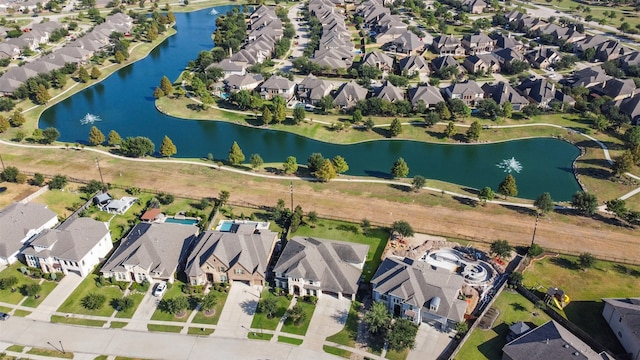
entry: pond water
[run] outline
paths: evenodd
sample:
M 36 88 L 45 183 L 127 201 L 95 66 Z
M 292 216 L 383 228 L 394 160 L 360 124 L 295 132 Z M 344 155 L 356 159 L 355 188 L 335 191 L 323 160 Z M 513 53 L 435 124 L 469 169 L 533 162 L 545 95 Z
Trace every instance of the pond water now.
M 489 186 L 495 189 L 505 176 L 505 170 L 497 165 L 512 158 L 522 166 L 519 173 L 514 172 L 521 197 L 534 198 L 547 190 L 555 200 L 568 200 L 579 187 L 571 168 L 573 160 L 580 154 L 575 146 L 557 139 L 531 139 L 480 145 L 455 145 L 433 144 L 402 140 L 385 140 L 346 145 L 329 144 L 285 132 L 250 128 L 223 122 L 186 120 L 167 116 L 157 111 L 154 106 L 153 91 L 163 75 L 175 80 L 189 61 L 194 59 L 200 51 L 212 48 L 211 35 L 215 28 L 215 19 L 229 10 L 231 6 L 222 6 L 214 13 L 209 9 L 188 13 L 176 13 L 177 34 L 169 38 L 151 52 L 149 56 L 118 71 L 102 82 L 80 92 L 46 110 L 40 120 L 40 128 L 55 127 L 61 132 L 60 140 L 68 142 L 87 142 L 89 128 L 95 124 L 105 135 L 113 128 L 123 137 L 134 136 L 148 136 L 158 149 L 165 134 L 172 139 L 178 150 L 176 157 L 195 158 L 214 154 L 216 159 L 225 159 L 232 142 L 237 140 L 247 159 L 253 153 L 259 153 L 266 162 L 282 162 L 290 155 L 295 156 L 300 164 L 304 164 L 311 153 L 320 151 L 326 158 L 341 154 L 347 161 L 350 168 L 347 175 L 362 175 L 387 177 L 394 161 L 401 156 L 408 162 L 411 177 L 417 175 L 478 188 Z M 90 122 L 82 121 L 88 113 L 97 116 L 100 121 Z

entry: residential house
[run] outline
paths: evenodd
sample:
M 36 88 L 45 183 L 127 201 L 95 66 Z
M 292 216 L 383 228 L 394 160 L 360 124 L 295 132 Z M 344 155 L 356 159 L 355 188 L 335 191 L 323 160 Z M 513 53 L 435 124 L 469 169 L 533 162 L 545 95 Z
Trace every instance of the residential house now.
M 411 55 L 418 55 L 422 53 L 425 49 L 425 45 L 422 41 L 417 35 L 410 31 L 406 31 L 405 33 L 396 39 L 387 44 L 386 48 L 390 51 L 393 51 L 400 54 Z
M 224 74 L 224 79 L 225 79 L 232 75 L 242 76 L 246 74 L 246 69 L 248 65 L 247 62 L 239 61 L 233 61 L 227 58 L 226 58 L 217 63 L 213 63 L 207 66 L 205 70 L 209 70 L 213 68 L 217 68 L 222 70 Z
M 343 84 L 336 94 L 334 100 L 335 105 L 345 109 L 348 109 L 354 106 L 358 101 L 367 99 L 368 90 L 355 82 L 355 80 L 351 80 L 350 82 Z
M 469 72 L 476 74 L 480 72 L 487 74 L 495 73 L 500 71 L 501 65 L 498 58 L 491 54 L 478 54 L 469 56 L 464 60 L 463 65 Z
M 444 102 L 444 99 L 441 93 L 439 88 L 431 85 L 427 85 L 423 86 L 419 86 L 408 90 L 408 97 L 410 101 L 414 108 L 418 106 L 422 102 L 429 108 L 433 108 L 439 103 Z
M 446 56 L 441 56 L 436 58 L 431 61 L 431 67 L 434 72 L 439 73 L 447 68 L 453 68 L 457 69 L 456 73 L 458 78 L 463 78 L 467 71 L 453 56 L 449 55 L 444 55 Z
M 632 124 L 640 125 L 640 94 L 636 94 L 635 96 L 628 98 L 615 102 L 615 105 L 619 107 L 621 112 L 630 116 Z
M 637 90 L 634 79 L 622 79 L 612 78 L 594 86 L 591 89 L 593 94 L 596 94 L 600 96 L 607 96 L 612 98 L 612 100 L 616 101 L 631 97 L 635 95 Z
M 15 262 L 21 249 L 27 245 L 32 238 L 46 229 L 54 227 L 58 222 L 58 217 L 56 213 L 47 208 L 47 206 L 28 202 L 30 203 L 13 203 L 0 211 L 0 229 L 2 229 L 0 239 L 0 265 L 9 265 Z
M 598 354 L 585 343 L 565 328 L 558 323 L 552 320 L 534 329 L 527 332 L 523 335 L 508 343 L 503 348 L 502 360 L 518 360 L 541 359 L 567 360 L 574 359 L 601 360 L 611 358 L 604 353 Z
M 614 60 L 634 52 L 634 50 L 624 45 L 617 40 L 610 40 L 600 44 L 596 48 L 596 58 L 602 61 Z
M 640 298 L 610 298 L 603 299 L 604 307 L 602 315 L 617 338 L 620 343 L 630 356 L 628 358 L 634 360 L 640 359 Z
M 394 59 L 390 57 L 390 56 L 383 52 L 378 51 L 374 51 L 365 55 L 362 61 L 362 65 L 367 65 L 376 68 L 380 70 L 384 73 L 388 73 L 393 70 L 394 63 Z
M 463 9 L 473 14 L 482 14 L 487 6 L 487 3 L 482 0 L 463 0 L 461 4 Z
M 144 222 L 155 222 L 163 218 L 164 216 L 159 208 L 150 208 L 147 210 L 141 215 L 140 220 Z
M 374 91 L 374 96 L 381 99 L 391 102 L 399 101 L 400 100 L 404 100 L 404 90 L 395 86 L 388 81 L 385 81 L 383 85 Z
M 291 99 L 295 95 L 295 91 L 296 83 L 284 77 L 276 75 L 273 75 L 263 83 L 260 86 L 260 94 L 263 99 L 268 100 L 272 99 L 276 96 L 281 96 L 287 101 Z
M 521 53 L 524 49 L 524 44 L 520 41 L 513 37 L 510 32 L 507 34 L 498 34 L 491 36 L 495 43 L 495 49 L 512 49 Z
M 1 42 L 0 45 L 0 58 L 6 58 L 13 59 L 17 58 L 20 54 L 21 50 L 18 46 L 5 42 Z
M 75 273 L 83 277 L 90 275 L 94 268 L 110 251 L 113 247 L 111 235 L 107 223 L 97 221 L 88 217 L 76 217 L 64 223 L 56 229 L 45 229 L 30 242 L 28 248 L 22 252 L 28 265 L 40 269 L 45 273 L 60 272 L 64 274 Z
M 110 200 L 108 204 L 102 210 L 110 213 L 121 214 L 126 213 L 130 208 L 138 199 L 134 197 L 123 197 L 120 199 L 114 199 Z
M 500 82 L 496 84 L 486 83 L 481 87 L 485 94 L 485 97 L 493 99 L 498 104 L 502 106 L 508 101 L 511 104 L 514 111 L 520 111 L 524 107 L 529 104 L 529 100 L 514 89 L 510 84 L 504 82 Z
M 561 54 L 556 50 L 552 48 L 544 47 L 539 47 L 539 48 L 528 52 L 525 54 L 525 58 L 533 67 L 541 69 L 546 69 L 550 67 L 562 58 Z
M 520 84 L 517 88 L 523 96 L 527 97 L 532 102 L 536 103 L 539 107 L 546 108 L 549 106 L 552 101 L 556 101 L 573 105 L 576 101 L 555 88 L 555 84 L 544 79 L 529 79 Z
M 297 86 L 297 97 L 300 102 L 307 104 L 315 105 L 324 97 L 329 95 L 334 86 L 332 82 L 325 80 L 318 79 L 318 78 L 311 74 L 308 74 Z
M 332 240 L 296 236 L 289 240 L 283 250 L 273 270 L 275 277 L 275 283 L 276 287 L 282 288 L 292 295 L 311 295 L 319 297 L 326 295 L 336 296 L 340 299 L 344 297 L 354 301 L 357 292 L 360 278 L 370 245 L 359 244 Z
M 264 286 L 266 282 L 267 267 L 278 239 L 278 233 L 265 229 L 257 229 L 256 224 L 249 223 L 236 226 L 234 232 L 208 231 L 201 234 L 186 263 L 185 272 L 191 285 L 199 285 L 239 281 L 254 285 Z
M 515 61 L 525 61 L 524 56 L 520 53 L 510 48 L 500 49 L 495 51 L 491 53 L 499 62 L 504 68 L 505 64 L 510 64 Z
M 495 44 L 494 40 L 487 35 L 483 33 L 479 33 L 474 35 L 465 35 L 462 40 L 462 45 L 466 50 L 467 54 L 472 55 L 480 54 L 489 53 L 494 51 Z
M 465 281 L 460 275 L 444 269 L 433 268 L 425 262 L 408 258 L 400 259 L 386 257 L 371 280 L 374 301 L 384 303 L 387 308 L 394 316 L 408 319 L 417 324 L 424 322 L 438 327 L 445 332 L 454 327 L 456 323 L 463 321 L 467 306 L 467 302 L 459 298 Z
M 531 328 L 525 323 L 521 321 L 520 321 L 510 326 L 509 327 L 509 332 L 506 338 L 506 341 L 509 342 L 521 336 L 527 332 L 531 330 Z
M 261 74 L 248 73 L 243 75 L 236 75 L 238 74 L 231 75 L 224 80 L 226 91 L 232 93 L 242 90 L 252 91 L 258 87 L 264 80 Z
M 432 45 L 434 52 L 442 56 L 445 55 L 451 55 L 460 57 L 465 55 L 465 49 L 462 45 L 461 40 L 457 38 L 452 35 L 441 35 L 434 38 Z
M 590 88 L 594 86 L 602 83 L 608 80 L 612 79 L 612 77 L 606 74 L 605 70 L 600 66 L 595 67 L 590 67 L 586 68 L 576 71 L 571 78 L 567 81 L 572 88 L 579 86 Z
M 102 267 L 100 271 L 102 275 L 108 278 L 112 277 L 118 281 L 134 281 L 138 282 L 158 280 L 162 280 L 173 283 L 178 266 L 185 259 L 187 252 L 198 233 L 198 226 L 170 223 L 143 223 L 136 225 L 122 241 L 120 245 Z
M 590 48 L 595 48 L 604 43 L 610 40 L 608 37 L 601 35 L 591 35 L 582 40 L 578 41 L 574 43 L 574 51 L 581 53 Z
M 484 92 L 478 84 L 474 80 L 470 80 L 465 82 L 452 84 L 444 90 L 448 98 L 453 99 L 459 99 L 463 101 L 467 106 L 475 106 L 478 102 L 484 98 Z
M 618 64 L 622 67 L 626 69 L 632 66 L 640 66 L 640 53 L 639 51 L 635 51 L 633 52 L 620 57 L 618 60 Z M 0 44 L 1 48 L 2 44 Z
M 401 74 L 405 74 L 409 77 L 418 76 L 419 80 L 426 81 L 430 73 L 429 67 L 427 62 L 425 58 L 421 56 L 415 56 L 411 55 L 413 56 L 408 56 L 401 59 L 398 64 L 399 72 Z
M 374 27 L 376 33 L 375 38 L 375 42 L 379 44 L 383 44 L 392 41 L 401 36 L 408 30 L 408 25 L 403 22 L 399 15 L 393 15 L 389 13 L 385 13 L 377 22 Z

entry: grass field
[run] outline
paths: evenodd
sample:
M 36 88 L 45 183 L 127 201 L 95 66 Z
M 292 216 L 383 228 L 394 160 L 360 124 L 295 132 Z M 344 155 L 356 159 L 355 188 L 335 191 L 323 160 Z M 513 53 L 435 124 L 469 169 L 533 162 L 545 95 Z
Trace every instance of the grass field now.
M 187 315 L 180 317 L 178 317 L 173 314 L 168 313 L 164 312 L 159 309 L 156 309 L 151 318 L 152 320 L 169 321 L 173 321 L 186 322 L 188 317 Z M 169 299 L 181 296 L 186 296 L 182 293 L 181 288 L 184 284 L 184 283 L 176 279 L 171 286 L 166 292 L 163 297 L 163 299 Z M 191 310 L 187 310 L 187 314 L 189 314 Z
M 69 317 L 55 315 L 51 315 L 51 322 L 56 323 L 60 323 L 78 325 L 96 327 L 101 327 L 107 322 L 105 321 L 99 320 L 85 319 Z
M 357 336 L 359 321 L 358 310 L 361 304 L 355 301 L 353 301 L 351 307 L 348 314 L 344 329 L 339 332 L 333 335 L 326 338 L 327 341 L 351 347 L 354 347 Z
M 165 325 L 152 324 L 148 324 L 147 327 L 148 331 L 162 332 L 179 333 L 182 329 L 184 327 L 179 326 Z
M 21 273 L 19 269 L 25 265 L 19 262 L 16 262 L 0 272 L 0 278 L 14 277 L 19 281 L 14 287 L 15 291 L 9 288 L 0 291 L 0 298 L 4 302 L 12 304 L 19 304 L 25 297 L 21 290 L 21 288 L 27 285 L 40 283 L 40 279 L 33 279 Z M 57 284 L 52 281 L 44 281 L 41 285 L 41 290 L 39 293 L 39 298 L 37 299 L 30 297 L 24 300 L 24 305 L 27 306 L 34 307 L 44 300 Z
M 44 204 L 48 206 L 48 208 L 64 218 L 68 217 L 76 209 L 87 201 L 82 198 L 83 194 L 77 191 L 79 184 L 71 184 L 66 187 L 65 191 L 57 190 L 51 190 L 44 193 L 33 200 L 34 202 Z
M 637 297 L 640 280 L 640 267 L 625 265 L 602 261 L 597 261 L 593 268 L 584 271 L 577 268 L 576 263 L 577 257 L 563 256 L 549 257 L 533 262 L 524 273 L 524 285 L 536 291 L 542 299 L 548 287 L 556 287 L 564 290 L 571 300 L 564 310 L 558 312 L 589 334 L 602 345 L 608 348 L 613 354 L 620 354 L 624 351 L 602 316 L 603 304 L 601 298 L 632 297 Z
M 53 290 L 58 284 L 54 281 L 50 281 L 44 280 L 40 285 L 42 290 L 38 294 L 38 298 L 32 297 L 34 296 L 27 297 L 21 305 L 34 308 L 38 306 Z
M 207 336 L 213 334 L 215 330 L 216 329 L 201 328 L 193 327 L 189 327 L 188 330 L 188 334 L 191 335 Z
M 16 316 L 21 317 L 25 317 L 31 313 L 30 311 L 20 310 L 21 309 L 16 309 L 13 315 Z
M 487 330 L 476 328 L 471 334 L 469 338 L 457 354 L 455 359 L 463 360 L 468 359 L 483 359 L 498 360 L 502 358 L 502 348 L 506 343 L 506 336 L 508 333 L 508 327 L 517 322 L 521 321 L 540 325 L 550 320 L 550 319 L 543 311 L 536 309 L 532 303 L 516 292 L 505 290 L 498 297 L 492 306 L 500 312 L 491 329 Z M 538 316 L 532 316 L 533 312 L 537 312 Z
M 42 356 L 53 357 L 58 358 L 73 359 L 74 355 L 73 353 L 69 352 L 62 352 L 57 350 L 37 348 L 32 348 L 26 352 L 28 354 Z
M 352 353 L 349 351 L 335 347 L 326 345 L 323 345 L 323 350 L 327 353 L 348 359 L 351 358 Z
M 202 311 L 198 311 L 193 320 L 192 319 L 192 323 L 196 323 L 216 325 L 217 324 L 221 314 L 221 312 L 225 304 L 228 294 L 227 292 L 216 292 L 217 302 L 213 310 L 215 311 L 214 315 L 210 316 L 206 316 Z M 212 292 L 216 290 L 211 289 Z
M 283 336 L 278 336 L 278 342 L 286 343 L 294 345 L 301 345 L 303 341 L 303 339 L 300 339 Z
M 107 286 L 97 287 L 96 284 L 97 275 L 91 274 L 84 279 L 80 284 L 58 309 L 59 312 L 103 316 L 110 316 L 115 310 L 110 303 L 114 298 L 123 298 L 123 292 L 116 286 Z M 82 299 L 90 293 L 100 294 L 105 296 L 106 300 L 102 307 L 96 310 L 89 310 L 83 307 L 81 303 Z
M 389 235 L 388 231 L 384 229 L 372 227 L 365 236 L 359 226 L 351 223 L 324 219 L 320 219 L 313 228 L 307 224 L 300 226 L 297 232 L 293 233 L 292 236 L 299 236 L 312 237 L 335 240 L 350 242 L 369 245 L 369 250 L 363 271 L 364 276 L 366 281 L 370 281 L 381 261 L 381 257 L 387 242 Z
M 406 359 L 408 355 L 410 350 L 408 349 L 404 349 L 404 350 L 399 352 L 394 350 L 389 350 L 386 354 L 386 358 L 390 360 L 402 360 Z
M 258 312 L 255 313 L 251 324 L 251 328 L 273 330 L 275 330 L 280 320 L 284 315 L 291 301 L 287 297 L 283 296 L 277 296 L 270 292 L 268 288 L 265 288 L 262 293 L 261 300 L 267 298 L 275 298 L 277 302 L 277 310 L 272 318 L 268 318 L 266 314 Z
M 299 335 L 305 335 L 312 317 L 313 313 L 315 309 L 315 305 L 311 304 L 301 301 L 296 303 L 301 306 L 305 314 L 304 318 L 299 325 L 295 325 L 288 317 L 285 321 L 282 327 L 281 332 Z
M 122 311 L 118 311 L 116 314 L 116 318 L 131 318 L 137 309 L 141 302 L 144 297 L 144 294 L 140 293 L 131 293 L 127 296 L 133 300 L 134 304 L 132 307 L 126 310 Z
M 257 332 L 250 332 L 246 335 L 249 339 L 258 340 L 263 340 L 270 341 L 273 336 L 273 334 L 269 334 Z
M 110 328 L 118 329 L 121 328 L 125 327 L 128 323 L 127 322 L 113 321 L 110 324 Z

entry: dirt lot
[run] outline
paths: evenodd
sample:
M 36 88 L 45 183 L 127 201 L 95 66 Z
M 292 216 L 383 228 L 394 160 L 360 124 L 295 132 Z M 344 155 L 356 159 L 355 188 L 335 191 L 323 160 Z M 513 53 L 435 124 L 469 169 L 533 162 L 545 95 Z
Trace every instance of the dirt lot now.
M 322 184 L 296 181 L 294 185 L 294 203 L 301 205 L 305 212 L 314 210 L 321 216 L 357 221 L 366 218 L 375 224 L 389 224 L 400 219 L 406 220 L 419 232 L 455 238 L 490 242 L 499 239 L 505 239 L 514 244 L 527 245 L 531 243 L 535 222 L 533 210 L 511 209 L 496 205 L 481 207 L 470 206 L 446 196 L 425 192 L 419 194 L 411 193 L 380 184 L 340 184 L 336 183 Z M 201 166 L 160 163 L 146 163 L 116 159 L 98 155 L 103 174 L 106 182 L 170 192 L 179 195 L 191 197 L 216 197 L 221 189 L 231 192 L 231 202 L 239 206 L 274 206 L 281 197 L 289 205 L 290 197 L 289 180 L 274 180 L 251 177 Z M 539 221 L 535 241 L 542 246 L 571 253 L 588 252 L 603 257 L 640 262 L 640 238 L 637 231 L 610 224 L 605 221 L 555 213 Z M 95 160 L 96 154 L 91 152 L 48 148 L 43 150 L 10 147 L 0 144 L 5 164 L 17 166 L 21 171 L 40 172 L 51 175 L 61 173 L 72 177 L 89 180 L 99 178 Z M 73 156 L 73 163 L 67 160 Z

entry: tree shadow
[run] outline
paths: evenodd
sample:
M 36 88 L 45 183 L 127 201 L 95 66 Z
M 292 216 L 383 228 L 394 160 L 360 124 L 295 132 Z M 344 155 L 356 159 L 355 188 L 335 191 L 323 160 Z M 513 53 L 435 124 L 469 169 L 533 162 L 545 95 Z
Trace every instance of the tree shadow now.
M 453 195 L 452 198 L 453 199 L 464 205 L 469 205 L 467 206 L 475 207 L 478 205 L 478 201 L 469 198 L 457 196 Z
M 264 169 L 266 172 L 275 174 L 279 175 L 283 173 L 283 170 L 278 168 L 272 167 L 265 167 Z
M 0 188 L 0 193 L 2 193 L 6 191 L 7 189 L 7 187 L 3 186 L 1 187 Z
M 348 314 L 348 310 L 341 310 L 335 312 L 331 315 L 332 319 L 338 323 L 343 324 L 345 324 L 347 320 Z
M 258 302 L 257 300 L 251 299 L 252 300 L 247 300 L 243 301 L 240 305 L 244 313 L 248 315 L 253 315 L 255 314 Z
M 576 263 L 567 259 L 563 257 L 554 257 L 550 259 L 550 263 L 551 263 L 562 268 L 570 270 L 578 270 L 579 268 Z
M 640 277 L 640 271 L 634 269 L 622 264 L 615 264 L 614 266 L 613 264 L 613 269 L 617 272 L 624 275 L 629 275 L 635 277 Z
M 491 359 L 498 359 L 502 358 L 502 349 L 506 343 L 506 337 L 508 333 L 508 327 L 506 323 L 502 323 L 498 325 L 491 329 L 499 335 L 479 345 L 478 349 L 486 358 Z
M 411 186 L 407 186 L 396 184 L 389 184 L 388 186 L 393 189 L 405 192 L 409 192 L 412 190 Z
M 524 207 L 501 204 L 502 207 L 512 211 L 514 211 L 520 214 L 534 216 L 536 216 L 537 212 L 535 209 L 529 208 L 524 208 Z
M 393 178 L 390 173 L 383 172 L 379 171 L 371 170 L 365 170 L 365 174 L 368 176 L 369 176 L 386 179 L 393 179 Z
M 599 301 L 572 301 L 563 309 L 567 319 L 586 332 L 597 342 L 608 349 L 614 354 L 625 354 L 626 352 L 621 345 L 602 315 L 602 311 L 604 306 L 603 302 Z
M 186 108 L 193 111 L 199 112 L 203 110 L 201 105 L 199 104 L 191 103 L 186 105 Z
M 527 311 L 527 308 L 521 304 L 516 302 L 517 303 L 512 303 L 510 304 L 514 311 Z

